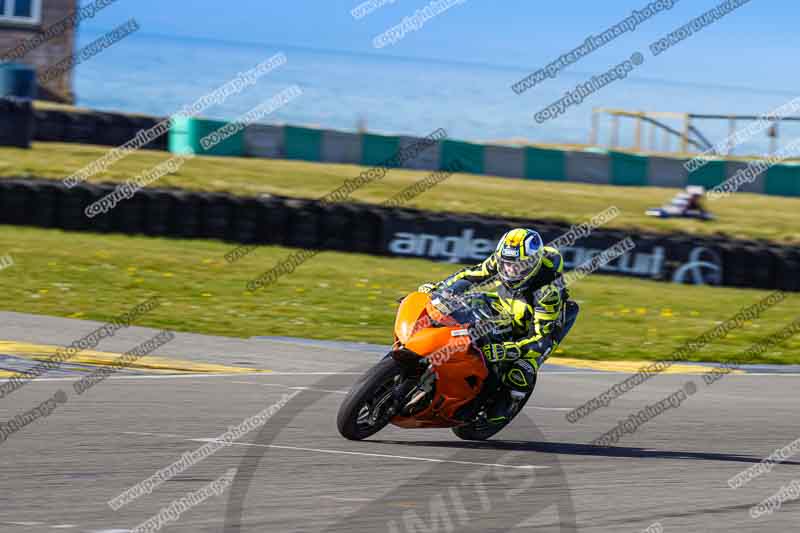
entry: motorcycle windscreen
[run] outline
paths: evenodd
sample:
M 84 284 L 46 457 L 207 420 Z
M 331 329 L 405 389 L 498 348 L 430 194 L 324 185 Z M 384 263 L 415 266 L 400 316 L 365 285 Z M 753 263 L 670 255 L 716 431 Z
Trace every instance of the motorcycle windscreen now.
M 396 337 L 402 344 L 406 344 L 413 334 L 422 327 L 427 327 L 430 325 L 419 325 L 418 322 L 422 316 L 427 314 L 426 309 L 431 297 L 426 293 L 415 292 L 410 294 L 405 298 L 401 302 L 397 312 L 394 328 L 394 332 Z

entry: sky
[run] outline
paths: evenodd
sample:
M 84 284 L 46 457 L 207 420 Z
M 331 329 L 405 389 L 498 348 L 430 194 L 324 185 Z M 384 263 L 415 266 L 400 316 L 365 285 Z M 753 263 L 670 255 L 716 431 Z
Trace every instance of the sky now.
M 369 54 L 454 61 L 536 69 L 583 42 L 589 34 L 597 34 L 648 4 L 649 0 L 580 0 L 553 2 L 522 0 L 464 0 L 393 45 L 380 49 L 373 48 L 371 39 L 428 4 L 429 0 L 394 0 L 358 21 L 349 13 L 361 0 L 235 0 L 228 2 L 213 0 L 119 0 L 84 25 L 87 31 L 103 31 L 115 27 L 123 18 L 135 16 L 142 26 L 143 33 L 289 46 Z M 795 65 L 798 39 L 796 25 L 800 11 L 798 0 L 751 0 L 747 4 L 647 64 L 635 77 L 675 84 L 745 87 L 757 91 L 791 94 L 800 79 Z M 641 24 L 638 28 L 569 67 L 570 72 L 591 74 L 603 71 L 692 19 L 718 4 L 715 0 L 678 0 L 672 8 Z

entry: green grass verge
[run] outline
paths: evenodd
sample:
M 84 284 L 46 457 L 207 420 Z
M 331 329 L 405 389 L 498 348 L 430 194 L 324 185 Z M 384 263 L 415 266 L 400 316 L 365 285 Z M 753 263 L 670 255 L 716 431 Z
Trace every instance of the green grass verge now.
M 417 197 L 408 206 L 427 210 L 495 214 L 528 218 L 554 219 L 570 223 L 582 222 L 613 205 L 618 207 L 623 213 L 607 227 L 644 229 L 661 232 L 683 231 L 695 234 L 722 232 L 735 237 L 767 239 L 782 242 L 800 242 L 800 226 L 797 222 L 800 199 L 751 194 L 737 194 L 709 205 L 720 220 L 707 223 L 688 220 L 662 220 L 644 216 L 645 209 L 663 204 L 675 194 L 675 189 L 643 187 L 624 187 L 512 179 L 462 174 L 457 174 L 441 185 Z M 357 176 L 364 168 L 359 166 L 265 159 L 202 157 L 188 162 L 175 174 L 161 178 L 152 185 L 158 187 L 171 186 L 200 191 L 225 191 L 243 195 L 257 195 L 264 193 L 297 197 L 318 198 L 335 189 L 347 179 Z M 0 148 L 0 176 L 30 176 L 61 179 L 104 155 L 109 148 L 74 144 L 36 143 L 31 150 Z M 386 177 L 355 192 L 351 197 L 357 202 L 379 203 L 425 176 L 425 171 L 391 170 Z M 93 177 L 90 181 L 122 182 L 166 160 L 170 154 L 152 151 L 138 151 L 112 166 L 107 172 Z
M 235 246 L 223 242 L 100 235 L 7 226 L 0 226 L 0 256 L 10 254 L 16 264 L 0 271 L 1 309 L 5 310 L 103 321 L 149 297 L 159 295 L 164 305 L 141 318 L 138 325 L 228 336 L 283 335 L 313 338 L 390 343 L 396 300 L 425 281 L 440 279 L 451 273 L 456 266 L 419 260 L 387 258 L 331 252 L 322 252 L 270 287 L 253 294 L 245 290 L 245 283 L 265 271 L 294 250 L 280 247 L 261 247 L 232 265 L 223 256 Z M 683 342 L 703 332 L 765 296 L 766 291 L 686 286 L 594 274 L 574 285 L 572 293 L 582 306 L 582 314 L 559 355 L 595 359 L 664 359 Z M 766 312 L 762 317 L 699 351 L 694 360 L 717 360 L 731 357 L 762 337 L 782 328 L 800 314 L 800 298 L 791 294 L 783 302 Z M 800 336 L 751 362 L 800 363 Z

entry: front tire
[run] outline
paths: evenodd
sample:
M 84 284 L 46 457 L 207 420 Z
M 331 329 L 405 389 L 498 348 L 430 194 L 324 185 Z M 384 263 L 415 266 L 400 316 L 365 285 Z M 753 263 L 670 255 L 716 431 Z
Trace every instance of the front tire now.
M 376 433 L 385 427 L 389 422 L 393 414 L 387 410 L 394 402 L 393 395 L 394 387 L 403 376 L 405 368 L 392 357 L 386 357 L 364 374 L 353 386 L 340 406 L 337 417 L 337 426 L 341 435 L 350 440 L 362 440 Z

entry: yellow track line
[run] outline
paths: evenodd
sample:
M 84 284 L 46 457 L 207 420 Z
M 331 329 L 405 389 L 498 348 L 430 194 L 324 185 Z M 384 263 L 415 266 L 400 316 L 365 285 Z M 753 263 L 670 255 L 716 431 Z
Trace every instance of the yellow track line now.
M 238 373 L 271 372 L 270 370 L 265 370 L 175 359 L 149 355 L 140 358 L 129 364 L 126 363 L 126 368 L 148 371 L 153 373 L 178 372 L 201 373 Z M 0 353 L 32 360 L 46 360 L 53 356 L 60 347 L 8 341 L 0 341 Z M 108 366 L 113 364 L 122 354 L 89 350 L 83 350 L 65 362 L 99 366 Z M 9 377 L 15 373 L 0 373 L 0 377 Z
M 552 357 L 547 360 L 547 364 L 552 364 L 578 368 L 612 372 L 635 373 L 653 364 L 653 361 L 599 361 L 575 359 L 571 358 Z M 689 365 L 676 363 L 659 373 L 668 374 L 703 374 L 708 372 L 714 367 L 703 365 Z M 735 370 L 732 373 L 744 374 L 743 370 Z

